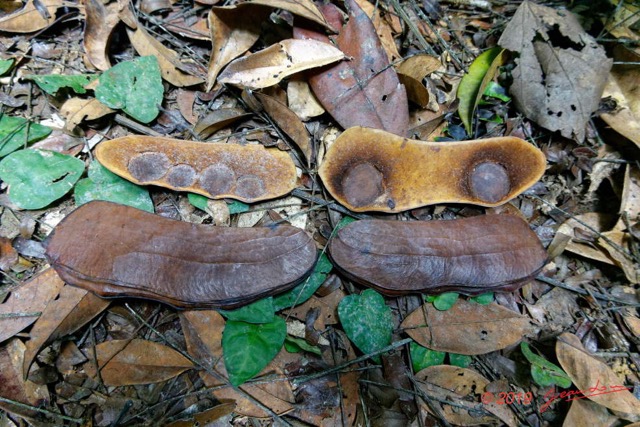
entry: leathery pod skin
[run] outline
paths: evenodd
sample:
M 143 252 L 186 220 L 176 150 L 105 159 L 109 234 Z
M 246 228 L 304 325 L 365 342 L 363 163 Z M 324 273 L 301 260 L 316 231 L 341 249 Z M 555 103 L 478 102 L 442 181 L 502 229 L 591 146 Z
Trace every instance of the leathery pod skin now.
M 340 203 L 354 212 L 375 211 L 394 213 L 426 205 L 442 203 L 466 203 L 489 207 L 503 204 L 520 194 L 538 181 L 545 171 L 546 159 L 540 150 L 523 140 L 515 137 L 503 137 L 453 142 L 428 142 L 403 138 L 381 130 L 353 126 L 342 133 L 328 149 L 319 170 L 323 182 L 330 193 Z
M 303 280 L 315 266 L 317 252 L 313 240 L 303 229 L 281 224 L 273 227 L 229 228 L 188 223 L 165 218 L 133 208 L 102 201 L 93 201 L 78 208 L 66 217 L 54 230 L 47 241 L 46 255 L 50 263 L 65 282 L 86 289 L 104 297 L 139 297 L 166 303 L 180 308 L 232 308 L 288 290 Z
M 357 282 L 374 288 L 387 295 L 403 295 L 415 293 L 439 294 L 445 292 L 457 292 L 469 295 L 475 295 L 495 291 L 514 291 L 533 278 L 547 262 L 547 254 L 536 235 L 522 219 L 511 215 L 483 215 L 463 219 L 435 221 L 410 221 L 358 220 L 339 230 L 329 244 L 329 255 L 334 264 L 347 276 Z

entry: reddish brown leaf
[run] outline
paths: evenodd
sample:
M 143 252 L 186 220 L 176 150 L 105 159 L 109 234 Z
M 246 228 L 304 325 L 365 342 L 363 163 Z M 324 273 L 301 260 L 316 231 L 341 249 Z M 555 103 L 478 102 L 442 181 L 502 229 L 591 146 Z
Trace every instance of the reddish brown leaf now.
M 108 55 L 108 50 L 111 36 L 115 27 L 121 21 L 118 15 L 119 7 L 116 2 L 105 5 L 100 0 L 85 0 L 85 26 L 83 42 L 88 59 L 97 69 L 104 71 L 112 67 Z
M 354 0 L 346 0 L 349 11 L 349 21 L 342 29 L 335 42 L 350 60 L 341 62 L 310 75 L 309 82 L 316 96 L 325 108 L 343 128 L 361 126 L 385 130 L 404 137 L 408 129 L 408 102 L 404 87 L 399 81 L 395 70 L 391 67 L 371 21 Z M 327 41 L 326 36 L 294 28 L 294 38 L 310 38 Z
M 22 330 L 37 320 L 39 313 L 43 311 L 47 305 L 61 290 L 64 284 L 57 274 L 53 269 L 49 268 L 30 280 L 20 287 L 12 291 L 9 297 L 0 306 L 0 342 L 4 341 Z
M 31 330 L 30 335 L 31 339 L 26 344 L 27 348 L 22 372 L 26 375 L 37 353 L 47 344 L 61 337 L 71 334 L 86 324 L 107 308 L 110 302 L 76 287 L 65 285 L 60 292 L 58 298 L 49 302 Z
M 98 344 L 95 348 L 100 375 L 105 385 L 110 386 L 117 386 L 155 383 L 168 380 L 193 367 L 192 363 L 185 357 L 174 349 L 155 342 L 139 339 L 131 340 L 113 340 Z M 85 364 L 85 370 L 91 377 L 96 375 L 92 361 Z
M 12 240 L 6 237 L 0 237 L 0 270 L 7 271 L 11 269 L 11 267 L 18 263 L 19 259 L 19 256 L 17 252 L 13 247 Z
M 183 89 L 179 89 L 177 93 L 176 99 L 180 112 L 185 120 L 194 126 L 198 120 L 197 116 L 193 113 L 193 106 L 197 95 L 196 91 L 187 90 Z

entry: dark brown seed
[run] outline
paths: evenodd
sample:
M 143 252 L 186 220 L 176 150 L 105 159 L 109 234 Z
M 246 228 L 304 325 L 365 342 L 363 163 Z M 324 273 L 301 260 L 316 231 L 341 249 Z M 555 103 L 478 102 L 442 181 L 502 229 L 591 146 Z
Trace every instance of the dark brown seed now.
M 212 194 L 225 194 L 231 192 L 235 183 L 235 174 L 233 170 L 225 164 L 217 163 L 206 168 L 202 173 L 200 179 L 200 186 L 206 191 Z
M 128 170 L 134 178 L 142 182 L 147 182 L 159 179 L 165 175 L 170 166 L 170 162 L 168 158 L 164 153 L 150 152 L 146 152 L 137 155 L 131 159 L 128 165 Z
M 108 202 L 94 201 L 81 206 L 65 218 L 56 228 L 48 240 L 46 253 L 48 260 L 64 281 L 107 297 L 139 297 L 166 303 L 178 307 L 201 308 L 232 308 L 290 289 L 305 278 L 311 272 L 316 260 L 316 247 L 310 236 L 300 229 L 285 225 L 270 227 L 238 228 L 215 227 L 172 220 L 132 208 Z
M 358 207 L 372 204 L 383 192 L 383 174 L 374 166 L 369 163 L 361 163 L 348 170 L 342 181 L 342 187 L 345 197 L 349 204 Z
M 167 183 L 173 187 L 188 187 L 194 184 L 197 178 L 197 174 L 194 168 L 188 165 L 184 164 L 180 164 L 174 166 L 170 168 L 165 179 L 166 179 Z
M 245 175 L 238 178 L 236 186 L 236 193 L 239 197 L 249 199 L 257 198 L 263 195 L 265 191 L 265 187 L 263 181 L 258 176 L 252 175 Z
M 479 164 L 473 168 L 469 178 L 471 191 L 473 196 L 487 203 L 495 203 L 503 199 L 510 192 L 510 185 L 508 173 L 504 167 L 496 163 L 490 162 L 485 162 Z

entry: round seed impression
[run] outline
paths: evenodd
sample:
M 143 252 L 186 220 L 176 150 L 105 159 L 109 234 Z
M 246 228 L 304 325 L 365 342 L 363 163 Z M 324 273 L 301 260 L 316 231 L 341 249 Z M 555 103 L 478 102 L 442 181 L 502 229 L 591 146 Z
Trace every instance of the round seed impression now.
M 344 196 L 348 203 L 356 207 L 372 204 L 379 196 L 383 194 L 383 175 L 376 167 L 369 163 L 360 163 L 346 172 L 344 177 L 341 182 Z
M 141 182 L 146 182 L 155 181 L 163 177 L 167 172 L 170 166 L 170 162 L 168 158 L 165 154 L 156 152 L 145 152 L 137 155 L 130 160 L 128 164 L 128 170 L 135 179 Z
M 170 168 L 167 174 L 166 179 L 168 184 L 174 187 L 188 187 L 192 185 L 195 181 L 197 179 L 197 175 L 195 169 L 189 165 L 185 164 L 179 164 Z
M 220 163 L 216 163 L 206 168 L 202 173 L 200 179 L 200 184 L 203 189 L 213 195 L 228 194 L 234 185 L 236 179 L 234 171 L 227 165 Z
M 496 163 L 490 162 L 484 162 L 475 166 L 469 177 L 469 182 L 472 195 L 483 202 L 490 203 L 496 203 L 503 199 L 510 192 L 510 183 L 507 171 L 504 167 Z
M 250 175 L 244 175 L 238 178 L 236 188 L 236 194 L 241 197 L 248 199 L 256 198 L 262 196 L 265 192 L 265 188 L 263 180 L 257 176 L 249 174 Z

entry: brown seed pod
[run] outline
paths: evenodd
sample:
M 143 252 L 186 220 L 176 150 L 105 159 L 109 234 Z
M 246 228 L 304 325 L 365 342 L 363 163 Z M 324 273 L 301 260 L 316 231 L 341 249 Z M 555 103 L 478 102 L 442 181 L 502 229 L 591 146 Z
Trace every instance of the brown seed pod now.
M 319 173 L 327 189 L 339 203 L 356 212 L 368 211 L 397 212 L 437 203 L 468 203 L 484 206 L 498 206 L 517 196 L 538 181 L 544 172 L 546 163 L 543 153 L 532 145 L 518 138 L 506 137 L 454 142 L 428 142 L 407 139 L 376 129 L 353 127 L 341 134 L 329 148 L 320 168 Z
M 257 228 L 229 228 L 201 225 L 172 220 L 129 207 L 108 202 L 94 201 L 80 207 L 65 218 L 55 229 L 47 241 L 46 255 L 50 263 L 65 282 L 88 290 L 105 297 L 140 297 L 162 302 L 178 307 L 193 308 L 233 308 L 292 288 L 309 274 L 316 262 L 316 247 L 310 236 L 301 229 L 285 225 Z
M 329 255 L 334 263 L 342 272 L 355 281 L 372 287 L 388 295 L 401 295 L 422 292 L 432 294 L 455 292 L 472 295 L 495 291 L 512 291 L 520 287 L 535 276 L 546 263 L 547 255 L 538 238 L 525 221 L 510 215 L 486 215 L 462 219 L 445 221 L 408 222 L 377 220 L 362 220 L 354 222 L 339 230 L 329 245 Z
M 279 197 L 292 191 L 296 184 L 297 179 L 295 166 L 288 154 L 276 149 L 267 149 L 260 145 L 247 145 L 193 142 L 167 138 L 140 136 L 128 136 L 103 142 L 97 146 L 95 153 L 100 163 L 114 173 L 137 184 L 152 184 L 180 191 L 187 191 L 200 194 L 211 198 L 233 198 L 249 203 Z

